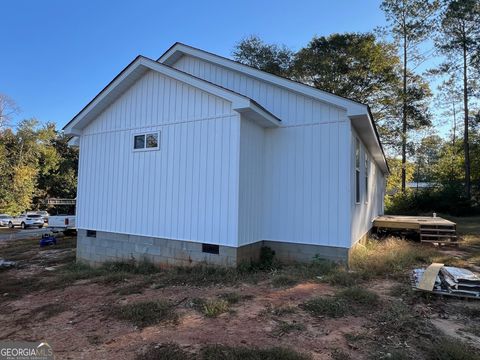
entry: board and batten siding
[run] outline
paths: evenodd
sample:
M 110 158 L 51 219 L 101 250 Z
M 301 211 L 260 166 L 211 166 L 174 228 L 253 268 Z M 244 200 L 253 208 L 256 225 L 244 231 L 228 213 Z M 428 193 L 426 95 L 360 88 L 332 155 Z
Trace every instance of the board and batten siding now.
M 239 189 L 239 231 L 238 244 L 240 246 L 264 240 L 263 228 L 264 216 L 263 200 L 264 190 L 265 142 L 265 130 L 255 123 L 242 115 L 240 130 L 240 166 Z
M 241 135 L 239 215 L 239 246 L 261 240 L 265 240 L 344 247 L 350 247 L 350 178 L 349 174 L 351 125 L 345 110 L 284 88 L 185 54 L 174 63 L 173 67 L 252 98 L 282 120 L 279 128 L 261 129 L 242 118 Z M 258 184 L 262 162 L 263 185 Z M 264 146 L 260 142 L 260 130 L 263 134 Z M 256 152 L 263 148 L 263 156 Z M 258 206 L 261 198 L 262 207 Z
M 154 72 L 148 72 L 133 85 L 84 129 L 80 142 L 79 183 L 77 205 L 77 228 L 181 240 L 203 242 L 231 246 L 237 246 L 238 218 L 238 186 L 240 115 L 232 110 L 229 102 L 167 77 Z M 133 151 L 133 134 L 160 131 L 160 149 L 151 151 Z
M 248 97 L 256 101 L 282 121 L 282 126 L 293 126 L 309 124 L 333 122 L 339 121 L 346 111 L 337 107 L 273 84 L 261 81 L 246 74 L 241 73 L 188 55 L 184 55 L 173 64 L 173 67 L 215 84 L 226 88 Z
M 349 133 L 349 121 L 333 123 L 321 123 L 313 125 L 266 130 L 266 140 L 264 190 L 264 207 L 265 211 L 264 232 L 265 240 L 323 245 L 337 247 L 349 247 L 350 216 L 348 200 L 350 179 L 346 176 L 349 156 L 349 147 L 347 133 Z
M 376 162 L 372 158 L 366 147 L 359 136 L 352 127 L 351 144 L 351 153 L 349 175 L 350 173 L 351 191 L 350 199 L 352 216 L 351 229 L 351 246 L 358 241 L 372 228 L 373 219 L 378 216 L 383 214 L 384 210 L 385 182 L 385 176 Z M 360 144 L 360 203 L 355 203 L 355 142 L 358 137 Z M 365 181 L 365 159 L 366 155 L 370 161 L 368 192 L 368 196 L 366 192 Z

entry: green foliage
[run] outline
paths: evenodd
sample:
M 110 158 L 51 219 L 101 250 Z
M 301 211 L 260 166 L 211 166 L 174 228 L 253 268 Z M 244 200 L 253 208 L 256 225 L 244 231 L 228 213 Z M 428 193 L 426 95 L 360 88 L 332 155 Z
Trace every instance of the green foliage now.
M 258 37 L 256 36 L 250 36 L 237 43 L 233 52 L 234 59 L 242 63 L 270 73 L 281 76 L 289 76 L 294 58 L 294 53 L 284 46 L 280 46 L 275 44 L 267 44 Z
M 386 203 L 386 214 L 407 215 L 430 214 L 434 212 L 448 214 L 456 216 L 462 216 L 475 214 L 480 212 L 480 208 L 465 197 L 465 193 L 462 185 L 459 182 L 457 185 L 447 186 L 443 186 L 436 188 L 419 191 L 408 191 L 404 194 L 399 193 L 389 197 Z
M 9 213 L 13 215 L 40 207 L 44 199 L 48 197 L 60 197 L 75 198 L 76 192 L 78 150 L 67 146 L 68 138 L 58 133 L 54 124 L 48 123 L 43 125 L 34 119 L 20 121 L 15 131 L 9 128 L 0 128 L 0 213 Z
M 309 44 L 297 52 L 293 72 L 296 79 L 320 89 L 364 103 L 371 104 L 375 117 L 384 118 L 386 114 L 382 110 L 388 105 L 398 83 L 399 79 L 397 70 L 400 63 L 395 47 L 390 44 L 378 41 L 374 34 L 346 33 L 344 34 L 335 34 L 328 36 L 314 37 Z

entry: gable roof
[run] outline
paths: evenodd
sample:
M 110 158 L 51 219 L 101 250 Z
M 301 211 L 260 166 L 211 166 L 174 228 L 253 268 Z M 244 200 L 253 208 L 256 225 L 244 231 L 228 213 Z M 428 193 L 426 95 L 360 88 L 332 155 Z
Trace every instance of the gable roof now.
M 211 63 L 248 75 L 252 77 L 290 90 L 315 99 L 344 109 L 351 120 L 353 125 L 366 145 L 375 160 L 379 165 L 384 173 L 389 173 L 389 170 L 384 151 L 379 138 L 378 132 L 368 105 L 363 104 L 353 100 L 333 94 L 299 82 L 263 71 L 227 58 L 178 42 L 173 45 L 162 55 L 156 61 L 166 65 L 173 66 L 182 56 L 187 55 L 198 58 Z
M 75 116 L 62 128 L 67 135 L 81 135 L 82 129 L 104 110 L 122 94 L 136 81 L 147 72 L 151 70 L 185 83 L 189 85 L 224 99 L 232 103 L 232 109 L 240 113 L 245 114 L 264 127 L 274 127 L 279 126 L 280 120 L 257 103 L 251 99 L 235 92 L 199 78 L 187 73 L 166 65 L 157 62 L 143 56 L 138 56 L 128 65 Z

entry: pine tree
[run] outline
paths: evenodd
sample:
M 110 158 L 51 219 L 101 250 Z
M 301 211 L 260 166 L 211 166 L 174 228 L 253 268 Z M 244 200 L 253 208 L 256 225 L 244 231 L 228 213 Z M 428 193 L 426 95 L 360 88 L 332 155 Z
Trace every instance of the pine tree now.
M 403 192 L 405 192 L 406 186 L 407 140 L 408 142 L 409 112 L 409 107 L 411 107 L 409 92 L 409 85 L 410 61 L 416 58 L 418 54 L 416 52 L 418 44 L 425 40 L 432 28 L 433 18 L 438 5 L 436 0 L 382 0 L 381 8 L 385 13 L 392 32 L 401 49 L 402 57 L 402 89 L 401 93 L 402 105 L 401 149 L 402 161 L 401 187 Z

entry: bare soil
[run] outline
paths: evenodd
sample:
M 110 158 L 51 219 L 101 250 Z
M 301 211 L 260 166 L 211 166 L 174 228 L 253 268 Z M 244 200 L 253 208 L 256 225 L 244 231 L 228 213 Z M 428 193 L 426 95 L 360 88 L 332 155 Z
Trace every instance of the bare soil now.
M 388 359 L 389 347 L 411 347 L 413 343 L 385 340 L 377 333 L 382 309 L 367 309 L 350 316 L 335 318 L 313 316 L 301 308 L 303 303 L 315 297 L 333 296 L 340 288 L 316 281 L 303 281 L 290 287 L 274 288 L 268 276 L 257 284 L 239 283 L 234 286 L 217 285 L 205 286 L 169 286 L 155 289 L 154 283 L 147 283 L 143 275 L 135 275 L 119 282 L 100 283 L 92 279 L 78 280 L 60 287 L 36 288 L 35 282 L 45 278 L 54 283 L 63 266 L 74 261 L 74 241 L 67 239 L 57 247 L 40 250 L 34 242 L 0 244 L 0 258 L 6 254 L 18 259 L 20 267 L 0 272 L 0 278 L 18 279 L 30 289 L 2 288 L 9 282 L 0 283 L 0 340 L 46 341 L 52 346 L 58 359 L 134 359 L 151 344 L 176 343 L 189 351 L 196 352 L 206 344 L 267 348 L 280 346 L 308 354 L 314 359 L 369 359 L 376 350 Z M 408 285 L 408 280 L 387 278 L 368 280 L 360 285 L 379 295 L 382 308 L 393 301 L 406 304 L 420 321 L 426 321 L 446 336 L 458 339 L 472 347 L 480 349 L 480 338 L 465 329 L 470 325 L 479 325 L 480 302 L 422 297 L 407 291 L 400 295 L 391 293 L 395 287 Z M 174 309 L 179 315 L 177 323 L 162 323 L 142 328 L 111 316 L 109 310 L 116 306 L 154 300 L 166 300 L 175 305 Z M 230 307 L 230 311 L 215 317 L 207 317 L 191 305 L 192 299 L 214 299 L 225 293 L 238 293 L 244 298 Z M 468 261 L 473 254 L 461 248 L 442 252 L 446 256 L 462 257 Z M 118 288 L 145 283 L 136 294 L 118 295 Z M 302 325 L 298 329 L 284 332 L 275 330 L 284 323 Z M 471 309 L 475 316 L 464 314 L 465 305 Z M 11 291 L 19 292 L 13 297 Z

